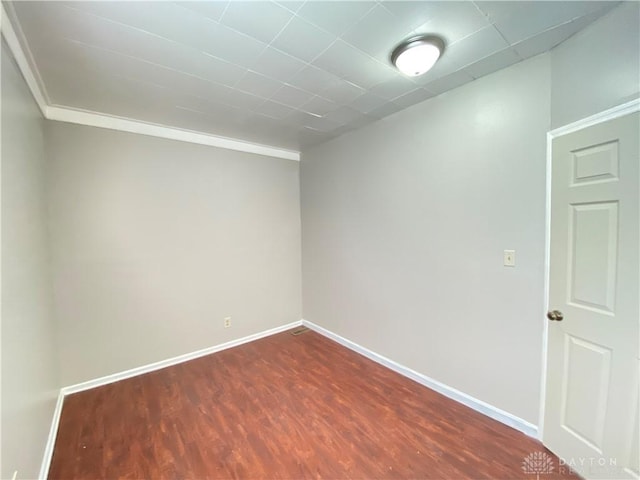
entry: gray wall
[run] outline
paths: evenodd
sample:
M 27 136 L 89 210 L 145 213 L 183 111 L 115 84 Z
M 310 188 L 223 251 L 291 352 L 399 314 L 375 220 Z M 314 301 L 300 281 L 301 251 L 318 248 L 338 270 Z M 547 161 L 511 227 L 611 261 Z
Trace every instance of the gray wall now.
M 299 163 L 291 161 L 84 126 L 47 122 L 46 136 L 49 153 L 49 195 L 55 307 L 57 321 L 62 385 L 68 385 L 180 355 L 301 319 L 300 258 Z M 223 318 L 232 316 L 232 328 L 223 329 Z
M 545 132 L 638 97 L 640 75 L 639 2 L 626 2 L 549 53 L 481 79 L 303 153 L 301 175 L 303 259 L 303 317 L 409 367 L 537 425 L 543 329 L 545 170 Z M 517 267 L 502 267 L 502 250 L 516 249 Z
M 543 318 L 545 181 L 545 135 L 549 128 L 550 94 L 549 58 L 547 54 L 522 63 L 415 106 L 341 138 L 303 152 L 301 176 L 303 234 L 303 317 L 426 375 L 536 424 L 538 415 Z M 503 267 L 503 249 L 516 249 L 517 267 Z
M 54 326 L 52 322 L 50 267 L 45 217 L 45 155 L 43 137 L 43 119 L 3 40 L 1 54 L 2 138 L 1 159 L 2 242 L 1 375 L 2 394 L 1 431 L 2 437 L 0 478 L 10 478 L 16 469 L 20 478 L 36 478 L 39 472 L 59 387 L 54 348 Z
M 625 2 L 607 15 L 554 49 L 551 56 L 552 74 L 552 127 L 556 128 L 636 98 L 640 95 L 640 2 Z

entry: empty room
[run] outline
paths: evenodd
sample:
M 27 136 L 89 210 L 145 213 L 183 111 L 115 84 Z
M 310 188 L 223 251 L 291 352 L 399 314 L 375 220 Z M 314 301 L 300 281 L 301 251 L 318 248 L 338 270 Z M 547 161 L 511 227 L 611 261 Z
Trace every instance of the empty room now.
M 1 1 L 1 372 L 0 479 L 29 479 L 640 479 L 639 441 L 640 315 L 640 1 L 244 1 Z

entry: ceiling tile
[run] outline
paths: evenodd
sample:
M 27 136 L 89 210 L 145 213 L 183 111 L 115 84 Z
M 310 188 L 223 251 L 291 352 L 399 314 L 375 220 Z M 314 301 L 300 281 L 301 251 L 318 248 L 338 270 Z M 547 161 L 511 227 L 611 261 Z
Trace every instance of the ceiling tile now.
M 286 82 L 291 78 L 305 66 L 304 62 L 277 50 L 272 48 L 266 48 L 256 61 L 252 62 L 248 65 L 251 70 L 281 81 Z
M 318 93 L 327 88 L 328 85 L 335 83 L 339 81 L 339 77 L 313 66 L 308 65 L 292 77 L 288 82 L 289 84 L 313 93 Z
M 270 98 L 277 90 L 283 86 L 282 82 L 270 78 L 255 72 L 247 71 L 234 86 L 234 88 L 266 98 Z
M 137 2 L 130 4 L 121 1 L 112 3 L 100 1 L 90 2 L 80 2 L 68 1 L 60 4 L 67 8 L 103 18 L 114 22 L 146 31 L 165 38 L 186 44 L 199 43 L 202 37 L 206 38 L 208 32 L 206 28 L 216 24 L 210 20 L 188 9 L 183 8 L 174 2 L 160 2 L 152 8 L 142 2 Z
M 22 22 L 22 27 L 26 35 L 37 45 L 47 44 L 50 38 L 64 38 L 76 40 L 85 44 L 98 47 L 153 63 L 208 79 L 226 83 L 235 83 L 243 73 L 243 69 L 227 62 L 203 53 L 197 50 L 118 23 L 62 6 L 57 6 L 55 2 L 21 2 L 15 6 Z
M 464 71 L 460 70 L 444 77 L 433 81 L 425 85 L 425 87 L 428 91 L 437 95 L 453 89 L 472 81 L 473 77 Z
M 247 35 L 238 32 L 222 24 L 212 24 L 208 40 L 208 44 L 201 47 L 205 52 L 234 64 L 246 65 L 256 60 L 261 53 L 266 48 L 266 44 Z
M 397 77 L 398 73 L 392 66 L 383 64 L 375 60 L 372 59 L 355 68 L 355 66 L 344 74 L 345 79 L 363 88 L 368 89 L 380 83 L 385 82 L 393 78 Z
M 229 123 L 229 122 L 238 123 L 247 117 L 247 112 L 235 107 L 215 105 L 215 108 L 209 108 L 205 105 L 201 104 L 195 106 L 189 105 L 178 104 L 174 107 L 178 109 L 197 114 L 200 116 L 206 117 L 208 121 L 215 121 L 219 124 L 224 122 Z
M 323 117 L 319 117 L 303 112 L 296 111 L 283 120 L 290 125 L 299 126 L 322 132 L 329 132 L 338 128 L 341 124 Z
M 279 0 L 275 2 L 294 13 L 298 12 L 306 2 L 305 1 L 291 0 Z
M 335 36 L 326 32 L 298 17 L 294 17 L 273 41 L 272 46 L 282 51 L 307 62 L 311 61 L 334 42 L 336 38 Z
M 343 125 L 333 120 L 323 117 L 311 116 L 307 117 L 303 124 L 304 126 L 318 130 L 324 132 L 330 132 Z
M 178 91 L 185 91 L 208 98 L 224 100 L 232 90 L 227 86 L 197 76 L 147 62 L 97 47 L 89 46 L 76 41 L 63 39 L 53 40 L 32 49 L 32 53 L 41 65 L 54 59 L 58 65 L 71 71 L 81 65 L 86 68 L 92 69 L 102 75 L 107 75 L 116 72 L 121 72 L 127 76 L 163 86 Z M 228 76 L 236 70 L 221 69 L 218 78 L 230 80 L 236 75 Z M 48 84 L 52 86 L 53 80 L 47 78 Z M 236 80 L 242 72 L 238 70 Z
M 318 96 L 315 96 L 298 108 L 305 112 L 313 114 L 313 115 L 322 116 L 326 115 L 329 112 L 337 109 L 339 105 L 322 97 Z
M 230 2 L 219 0 L 216 1 L 209 2 L 201 1 L 183 1 L 175 2 L 180 7 L 189 9 L 203 16 L 218 22 Z
M 368 92 L 351 101 L 348 106 L 359 111 L 363 113 L 367 113 L 389 102 L 388 100 Z
M 394 15 L 381 5 L 378 5 L 371 10 L 359 21 L 342 35 L 343 40 L 371 56 L 383 61 L 387 59 L 396 45 L 402 41 L 405 37 L 411 33 L 411 29 L 407 28 L 398 22 Z
M 282 120 L 289 125 L 304 127 L 305 125 L 309 128 L 313 128 L 308 126 L 308 124 L 318 117 L 302 111 L 296 110 Z
M 370 90 L 370 92 L 380 97 L 387 99 L 392 99 L 409 92 L 415 89 L 417 85 L 413 81 L 406 77 L 399 75 L 397 75 L 389 80 L 380 83 L 374 86 Z
M 332 101 L 345 104 L 353 100 L 363 94 L 365 90 L 345 80 L 341 80 L 331 84 L 325 89 L 320 92 L 320 95 L 325 98 Z
M 350 107 L 345 106 L 341 106 L 335 110 L 328 112 L 325 117 L 338 123 L 344 124 L 348 124 L 366 116 L 361 112 L 357 110 Z
M 64 4 L 72 9 L 80 11 L 87 15 L 95 15 L 113 22 L 143 30 L 166 39 L 186 45 L 234 63 L 244 63 L 255 59 L 264 48 L 265 44 L 253 38 L 233 30 L 189 9 L 181 7 L 177 4 L 169 2 L 154 2 L 151 6 L 146 2 L 68 2 Z M 224 50 L 218 47 L 224 45 Z
M 338 40 L 313 61 L 313 65 L 319 68 L 341 77 L 346 73 L 351 71 L 358 66 L 371 61 L 371 58 L 351 45 L 346 43 L 341 40 Z
M 393 102 L 388 102 L 381 106 L 374 109 L 367 113 L 367 115 L 378 118 L 383 118 L 399 111 L 405 108 L 397 104 L 391 103 Z
M 443 4 L 435 13 L 433 18 L 417 27 L 413 33 L 416 34 L 435 34 L 443 38 L 446 44 L 451 44 L 472 34 L 490 25 L 488 19 L 477 9 L 473 3 L 469 2 L 450 1 Z
M 476 2 L 477 8 L 485 13 L 492 22 L 494 22 L 511 16 L 524 15 L 528 14 L 538 9 L 542 11 L 547 9 L 550 5 L 545 2 L 535 1 L 489 1 L 483 0 Z M 561 9 L 556 11 L 556 21 L 558 24 L 603 9 L 609 9 L 614 7 L 620 2 L 614 1 L 574 1 L 571 0 L 562 2 L 548 2 L 551 3 L 561 3 L 565 5 L 557 5 L 553 8 L 559 7 Z
M 581 16 L 613 7 L 612 2 L 560 2 L 526 2 L 517 10 L 495 14 L 494 23 L 496 27 L 510 44 L 514 44 L 548 29 L 575 19 Z
M 479 78 L 486 75 L 507 67 L 516 63 L 522 60 L 521 56 L 519 56 L 513 48 L 507 48 L 482 59 L 468 66 L 464 69 L 468 74 L 475 78 Z
M 298 11 L 298 15 L 313 24 L 335 35 L 340 36 L 352 25 L 376 5 L 376 2 L 362 1 L 339 1 L 331 2 L 331 7 L 327 8 L 326 2 L 314 1 L 309 1 Z
M 424 88 L 418 88 L 394 99 L 393 98 L 393 102 L 401 107 L 406 108 L 426 100 L 435 96 L 436 94 Z
M 515 13 L 536 3 L 536 0 L 505 1 L 503 0 L 483 0 L 475 2 L 476 7 L 492 22 L 500 18 L 503 18 Z
M 313 98 L 313 94 L 304 91 L 290 85 L 285 84 L 279 89 L 275 93 L 270 100 L 295 108 L 299 107 Z
M 47 77 L 55 80 L 50 90 L 55 97 L 61 99 L 63 103 L 53 102 L 53 104 L 64 105 L 70 107 L 98 111 L 118 116 L 130 116 L 141 110 L 145 111 L 145 120 L 172 107 L 169 96 L 175 96 L 171 90 L 146 82 L 117 75 L 104 74 L 84 67 L 77 68 L 72 71 L 52 61 L 41 64 L 41 70 Z
M 412 0 L 410 1 L 392 1 L 384 2 L 382 5 L 396 17 L 397 21 L 410 31 L 432 19 L 446 7 L 447 1 L 418 1 Z
M 457 69 L 461 68 L 487 56 L 502 50 L 509 46 L 505 41 L 497 30 L 493 26 L 489 26 L 453 44 L 444 52 L 443 59 Z
M 273 101 L 266 101 L 260 105 L 253 110 L 257 112 L 276 119 L 282 119 L 290 115 L 296 111 L 292 108 Z
M 274 39 L 286 24 L 290 21 L 293 16 L 292 12 L 273 2 L 262 1 L 260 2 L 247 2 L 231 1 L 229 5 L 221 19 L 221 23 L 264 42 L 269 43 Z
M 254 109 L 263 103 L 265 99 L 261 97 L 245 92 L 235 89 L 230 89 L 228 96 L 222 101 L 228 105 L 240 108 L 249 109 Z
M 250 1 L 216 2 L 8 2 L 6 6 L 24 34 L 34 62 L 53 104 L 137 120 L 290 148 L 314 144 L 369 123 L 512 64 L 523 58 L 550 49 L 619 3 L 576 1 L 569 2 L 369 1 Z M 389 62 L 390 51 L 405 37 L 419 33 L 437 33 L 448 42 L 443 56 L 427 74 L 414 78 L 403 77 Z

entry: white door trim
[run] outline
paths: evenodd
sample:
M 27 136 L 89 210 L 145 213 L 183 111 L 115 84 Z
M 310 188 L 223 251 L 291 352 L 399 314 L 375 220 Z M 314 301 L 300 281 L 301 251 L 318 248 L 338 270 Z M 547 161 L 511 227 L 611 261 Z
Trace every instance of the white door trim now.
M 548 308 L 549 294 L 550 259 L 551 209 L 551 176 L 552 154 L 552 143 L 554 138 L 633 113 L 640 111 L 640 98 L 638 98 L 547 132 L 546 159 L 546 192 L 545 215 L 545 247 L 544 270 L 544 304 L 542 308 L 541 317 L 543 322 L 542 365 L 540 396 L 540 408 L 537 434 L 539 441 L 543 440 L 545 408 L 548 340 L 548 322 L 546 318 L 546 313 Z

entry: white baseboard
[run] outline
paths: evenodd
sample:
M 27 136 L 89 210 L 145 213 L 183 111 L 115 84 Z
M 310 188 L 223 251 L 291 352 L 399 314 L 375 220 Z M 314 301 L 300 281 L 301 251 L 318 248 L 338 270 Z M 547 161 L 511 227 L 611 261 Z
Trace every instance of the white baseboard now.
M 116 382 L 171 366 L 191 360 L 214 353 L 250 342 L 302 325 L 302 321 L 298 321 L 277 327 L 221 344 L 153 363 L 84 382 L 62 388 L 63 395 L 67 395 Z
M 47 478 L 55 444 L 64 398 L 64 393 L 60 389 L 58 396 L 47 441 L 38 479 L 45 479 Z
M 65 396 L 71 394 L 123 380 L 171 366 L 234 347 L 260 339 L 302 325 L 302 320 L 294 322 L 277 327 L 244 337 L 217 345 L 150 364 L 77 384 L 61 388 L 58 397 L 46 446 L 39 476 L 40 479 L 47 479 L 58 430 L 60 418 Z
M 451 387 L 378 354 L 316 324 L 306 320 L 302 320 L 303 325 L 372 360 L 445 396 L 489 417 L 515 429 L 529 436 L 537 439 L 537 426 L 530 423 L 518 417 Z

